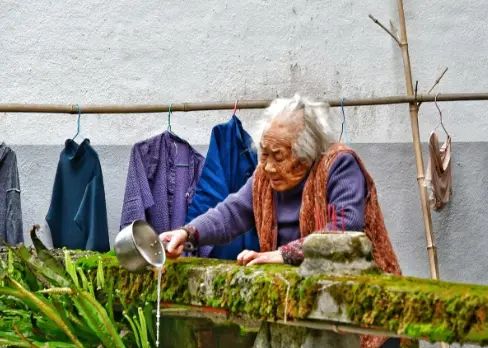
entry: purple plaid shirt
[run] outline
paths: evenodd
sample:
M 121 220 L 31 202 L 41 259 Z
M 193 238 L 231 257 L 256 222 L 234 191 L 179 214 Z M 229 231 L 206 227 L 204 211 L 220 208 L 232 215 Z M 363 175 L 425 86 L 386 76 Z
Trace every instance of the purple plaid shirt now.
M 138 219 L 145 220 L 159 233 L 175 229 L 184 225 L 188 207 L 192 200 L 199 177 L 203 168 L 204 157 L 187 143 L 180 140 L 169 132 L 165 132 L 159 135 L 135 144 L 132 149 L 130 159 L 125 193 L 120 226 L 121 229 Z

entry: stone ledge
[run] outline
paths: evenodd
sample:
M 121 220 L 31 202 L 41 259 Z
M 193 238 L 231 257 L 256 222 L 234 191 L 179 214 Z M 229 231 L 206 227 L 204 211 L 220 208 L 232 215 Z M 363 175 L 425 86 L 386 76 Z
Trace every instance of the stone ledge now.
M 298 268 L 284 265 L 261 265 L 250 267 L 237 266 L 234 262 L 194 258 L 183 258 L 176 261 L 170 261 L 166 264 L 162 292 L 162 301 L 176 304 L 202 306 L 212 310 L 222 310 L 230 316 L 244 317 L 259 320 L 283 320 L 286 306 L 287 320 L 302 319 L 326 320 L 393 331 L 411 338 L 435 341 L 488 344 L 488 325 L 486 321 L 488 302 L 488 286 L 461 284 L 409 277 L 402 277 L 370 273 L 352 276 L 317 275 L 305 278 L 299 275 Z M 102 255 L 106 281 L 112 281 L 124 301 L 156 301 L 156 285 L 154 273 L 150 272 L 138 275 L 130 273 L 120 267 L 113 253 Z M 95 279 L 99 254 L 81 256 L 76 262 L 78 266 L 90 271 L 90 278 Z

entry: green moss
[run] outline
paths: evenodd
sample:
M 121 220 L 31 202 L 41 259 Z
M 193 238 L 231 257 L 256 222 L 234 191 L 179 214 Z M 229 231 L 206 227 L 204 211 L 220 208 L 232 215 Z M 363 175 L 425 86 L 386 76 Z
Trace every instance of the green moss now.
M 413 338 L 449 342 L 485 342 L 488 337 L 485 315 L 488 304 L 488 286 L 461 284 L 409 277 L 379 275 L 377 270 L 361 276 L 333 277 L 325 275 L 303 278 L 298 275 L 296 267 L 281 265 L 261 265 L 250 267 L 237 266 L 236 262 L 194 258 L 184 258 L 177 261 L 168 261 L 165 267 L 161 293 L 163 301 L 175 304 L 204 306 L 226 310 L 231 314 L 242 315 L 246 314 L 255 319 L 283 319 L 287 301 L 287 319 L 305 319 L 315 305 L 319 291 L 328 291 L 337 304 L 341 305 L 350 320 L 361 326 L 373 326 L 403 333 Z M 114 289 L 120 289 L 120 299 L 126 303 L 156 300 L 156 277 L 154 273 L 132 274 L 119 266 L 115 256 L 108 254 L 102 254 L 105 279 L 114 279 Z M 95 278 L 98 264 L 98 255 L 78 258 L 76 264 L 86 270 L 91 268 L 90 278 Z M 288 286 L 290 294 L 286 298 Z
M 432 341 L 456 342 L 463 343 L 468 339 L 473 339 L 470 335 L 470 331 L 485 325 L 485 314 L 488 303 L 488 295 L 487 288 L 482 286 L 474 286 L 404 277 L 384 276 L 368 277 L 345 278 L 329 288 L 329 292 L 336 302 L 344 306 L 350 319 L 356 323 L 362 325 L 382 327 L 394 331 L 402 332 L 413 338 L 426 339 Z
M 226 309 L 234 313 L 245 313 L 254 318 L 283 318 L 286 292 L 289 283 L 290 289 L 288 311 L 288 317 L 301 316 L 310 311 L 315 299 L 314 294 L 318 288 L 309 287 L 310 279 L 302 279 L 297 273 L 294 267 L 282 265 L 260 265 L 252 267 L 237 266 L 235 262 L 208 259 L 184 258 L 177 261 L 168 261 L 165 267 L 165 272 L 162 285 L 161 300 L 165 302 L 184 304 L 196 304 Z M 120 289 L 120 297 L 122 301 L 132 302 L 135 298 L 140 301 L 156 301 L 156 279 L 154 273 L 132 274 L 119 266 L 115 256 L 102 254 L 104 272 L 115 279 L 115 288 Z M 86 270 L 91 269 L 90 278 L 96 277 L 99 255 L 83 257 L 77 260 L 76 265 Z M 211 296 L 191 292 L 188 285 L 189 279 L 193 279 L 196 284 L 205 284 L 206 290 Z M 204 270 L 212 269 L 212 273 L 209 277 L 210 282 L 203 278 Z
M 364 253 L 362 244 L 361 239 L 360 237 L 354 237 L 353 239 L 352 237 L 350 243 L 353 251 L 352 252 L 350 256 L 353 259 L 361 257 L 365 257 L 367 261 L 372 261 L 373 257 L 372 252 Z

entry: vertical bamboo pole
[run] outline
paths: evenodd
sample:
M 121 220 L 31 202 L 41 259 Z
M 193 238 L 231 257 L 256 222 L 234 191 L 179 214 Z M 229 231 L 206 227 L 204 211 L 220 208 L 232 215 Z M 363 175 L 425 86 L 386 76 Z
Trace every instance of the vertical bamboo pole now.
M 437 253 L 437 249 L 434 242 L 434 237 L 432 229 L 432 225 L 431 212 L 427 197 L 427 190 L 424 184 L 425 179 L 424 174 L 423 156 L 422 155 L 418 121 L 418 105 L 416 101 L 409 103 L 409 108 L 413 141 L 416 160 L 417 174 L 417 178 L 424 222 L 424 226 L 429 260 L 431 277 L 433 279 L 439 279 L 439 271 Z M 412 97 L 414 94 L 410 59 L 409 55 L 406 24 L 403 4 L 403 0 L 398 0 L 398 7 L 400 23 L 400 46 L 402 53 L 406 81 L 407 95 Z M 448 344 L 441 342 L 441 348 L 449 348 Z
M 424 227 L 426 239 L 429 261 L 431 278 L 435 279 L 439 279 L 439 272 L 437 254 L 437 250 L 434 242 L 434 238 L 432 230 L 432 223 L 430 207 L 428 203 L 426 187 L 424 185 L 424 168 L 419 131 L 418 116 L 418 108 L 416 102 L 410 102 L 409 107 L 412 133 L 414 149 L 416 160 L 417 174 L 417 178 L 424 222 Z M 398 0 L 398 7 L 400 22 L 400 46 L 402 53 L 406 82 L 407 96 L 414 96 L 414 93 L 408 45 L 406 25 L 403 3 L 403 0 Z

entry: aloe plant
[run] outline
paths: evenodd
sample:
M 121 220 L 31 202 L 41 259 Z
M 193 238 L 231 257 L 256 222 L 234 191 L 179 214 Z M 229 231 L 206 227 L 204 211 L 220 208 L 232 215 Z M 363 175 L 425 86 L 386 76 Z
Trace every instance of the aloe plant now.
M 154 333 L 152 327 L 152 306 L 146 303 L 144 307 L 125 307 L 120 321 L 115 320 L 113 302 L 117 295 L 113 288 L 113 282 L 105 282 L 102 260 L 100 258 L 95 285 L 79 267 L 78 270 L 65 249 L 64 264 L 55 258 L 36 236 L 36 228 L 31 229 L 31 236 L 36 251 L 35 255 L 22 244 L 15 248 L 5 244 L 9 250 L 7 260 L 0 260 L 0 345 L 23 347 L 54 347 L 58 348 L 89 347 L 123 348 L 136 346 L 140 348 L 149 348 L 154 340 Z M 96 299 L 99 292 L 104 292 L 107 301 L 106 308 Z

